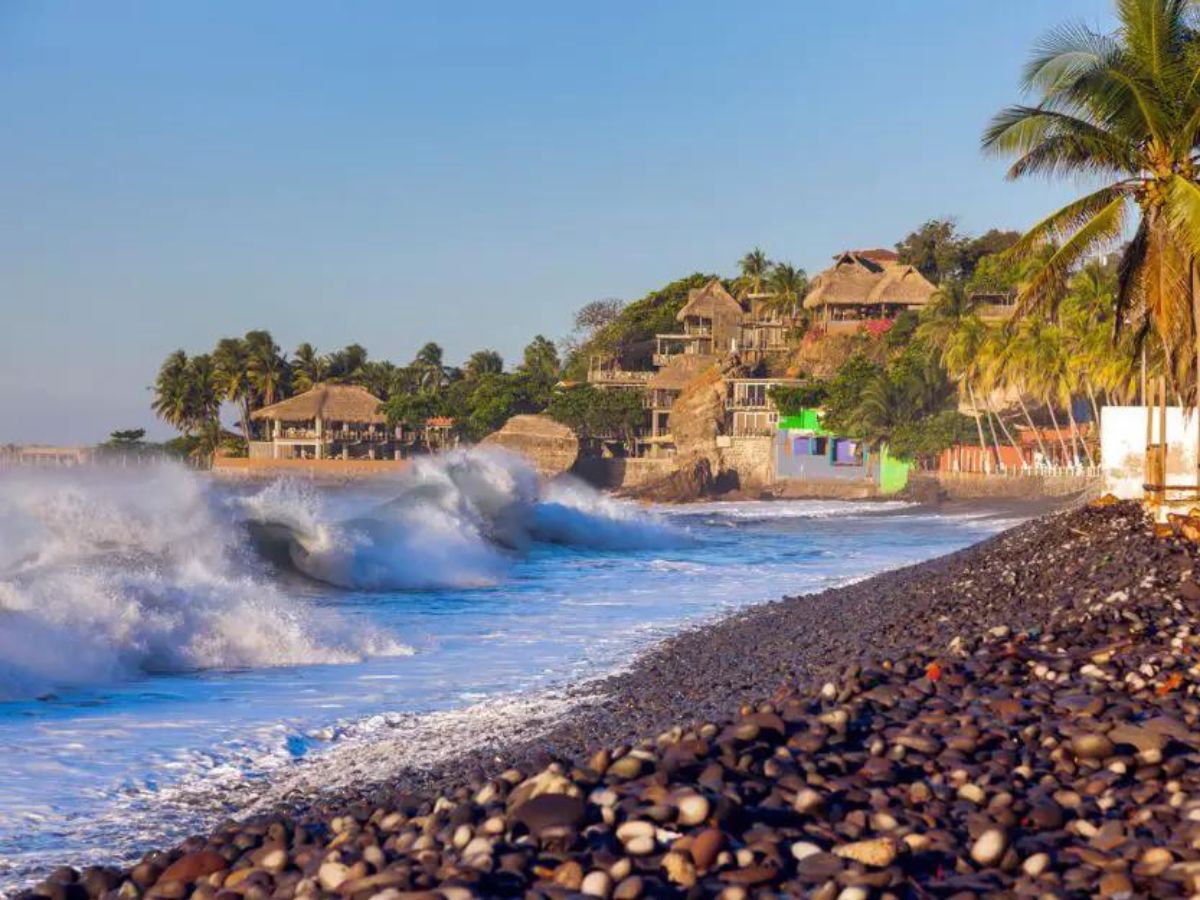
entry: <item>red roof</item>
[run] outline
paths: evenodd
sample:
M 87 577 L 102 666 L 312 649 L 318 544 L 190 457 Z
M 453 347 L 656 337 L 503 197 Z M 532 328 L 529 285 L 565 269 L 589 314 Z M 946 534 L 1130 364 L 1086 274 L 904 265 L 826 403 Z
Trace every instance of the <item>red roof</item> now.
M 882 248 L 853 251 L 855 254 L 877 262 L 897 262 L 899 258 L 898 254 L 894 251 Z

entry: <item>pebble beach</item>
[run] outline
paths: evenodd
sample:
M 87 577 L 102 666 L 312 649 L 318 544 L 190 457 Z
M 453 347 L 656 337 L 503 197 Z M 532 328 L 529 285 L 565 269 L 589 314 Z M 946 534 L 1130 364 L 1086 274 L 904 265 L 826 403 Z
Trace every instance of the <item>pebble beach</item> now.
M 1200 610 L 1196 547 L 1177 538 L 1157 536 L 1136 504 L 1111 504 L 1045 516 L 958 553 L 822 593 L 763 605 L 665 641 L 611 678 L 587 688 L 596 698 L 529 733 L 430 770 L 393 773 L 354 792 L 294 798 L 270 815 L 239 820 L 145 857 L 129 869 L 61 867 L 22 898 L 221 898 L 579 897 L 796 896 L 835 898 L 1038 896 L 1191 896 L 1200 886 L 1200 727 L 1195 619 Z

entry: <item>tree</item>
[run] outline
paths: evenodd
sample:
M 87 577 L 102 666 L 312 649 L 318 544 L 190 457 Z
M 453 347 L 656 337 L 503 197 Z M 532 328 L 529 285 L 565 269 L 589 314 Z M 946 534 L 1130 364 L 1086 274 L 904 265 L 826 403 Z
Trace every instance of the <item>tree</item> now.
M 471 354 L 463 368 L 464 377 L 469 380 L 475 380 L 484 375 L 501 373 L 504 367 L 503 358 L 498 352 L 488 349 L 477 351 Z
M 376 361 L 370 360 L 361 365 L 354 382 L 382 400 L 387 400 L 392 392 L 397 378 L 397 367 L 389 361 Z
M 765 292 L 768 278 L 773 265 L 764 252 L 756 246 L 752 251 L 748 252 L 739 262 L 740 276 L 738 280 L 738 296 L 744 299 L 750 295 L 761 294 Z
M 575 332 L 583 336 L 585 340 L 589 339 L 598 331 L 606 327 L 617 319 L 625 305 L 623 300 L 615 298 L 607 298 L 589 302 L 579 309 L 575 314 L 573 323 Z
M 828 384 L 824 405 L 824 425 L 833 432 L 852 432 L 854 413 L 860 402 L 865 387 L 877 376 L 883 372 L 883 367 L 869 359 L 861 353 L 855 353 L 843 363 Z
M 524 377 L 528 386 L 528 397 L 540 409 L 549 402 L 554 386 L 559 381 L 560 362 L 556 346 L 543 335 L 537 335 L 524 350 L 522 363 L 518 366 L 518 373 Z
M 191 418 L 189 372 L 189 359 L 184 350 L 180 349 L 170 354 L 165 360 L 160 368 L 153 388 L 154 396 L 151 406 L 157 416 L 180 431 L 186 433 L 189 429 Z
M 628 445 L 634 441 L 638 427 L 642 425 L 646 416 L 640 392 L 624 390 L 599 390 L 587 384 L 555 392 L 545 411 L 556 420 L 570 427 L 581 441 L 605 439 L 617 439 Z
M 290 377 L 290 369 L 286 359 L 268 331 L 262 330 L 248 331 L 243 340 L 246 352 L 247 379 L 251 390 L 251 404 L 255 407 L 270 405 L 285 394 L 287 383 Z
M 298 392 L 305 392 L 324 380 L 328 377 L 329 362 L 326 357 L 319 355 L 311 343 L 305 342 L 299 345 L 293 355 L 292 372 L 292 386 Z
M 111 432 L 106 445 L 110 447 L 124 449 L 137 447 L 141 445 L 146 433 L 145 429 L 140 428 L 136 429 L 116 430 Z
M 346 383 L 351 383 L 361 374 L 361 370 L 368 360 L 368 352 L 363 346 L 353 342 L 340 350 L 329 355 L 326 375 L 326 379 Z
M 767 284 L 771 294 L 769 305 L 775 312 L 796 315 L 800 304 L 808 289 L 808 282 L 806 272 L 787 263 L 780 262 L 773 265 L 770 271 Z
M 250 436 L 251 388 L 249 372 L 249 354 L 246 342 L 238 338 L 222 338 L 217 344 L 212 354 L 213 376 L 219 397 L 223 400 L 235 404 L 238 410 L 239 422 L 245 439 L 249 442 Z
M 930 219 L 895 245 L 901 263 L 914 266 L 927 278 L 936 284 L 961 274 L 967 239 L 959 233 L 956 222 L 952 219 Z
M 428 342 L 420 348 L 410 368 L 415 372 L 419 388 L 436 395 L 448 382 L 446 368 L 444 362 L 444 352 L 440 345 L 435 342 Z
M 1129 319 L 1155 331 L 1176 390 L 1200 401 L 1195 379 L 1200 367 L 1200 268 L 1200 198 L 1195 153 L 1200 122 L 1200 42 L 1192 26 L 1195 4 L 1181 0 L 1121 0 L 1115 5 L 1119 26 L 1113 34 L 1100 34 L 1083 27 L 1062 28 L 1042 41 L 1025 70 L 1024 88 L 1038 97 L 1033 105 L 1012 105 L 996 115 L 982 138 L 985 151 L 1015 158 L 1007 173 L 1012 180 L 1036 174 L 1105 182 L 1037 223 L 1007 253 L 1018 259 L 1050 244 L 1056 247 L 1044 266 L 1022 288 L 1018 298 L 1019 314 L 1055 306 L 1071 273 L 1091 254 L 1116 245 L 1136 219 L 1135 236 L 1121 254 L 1117 289 L 1118 325 Z

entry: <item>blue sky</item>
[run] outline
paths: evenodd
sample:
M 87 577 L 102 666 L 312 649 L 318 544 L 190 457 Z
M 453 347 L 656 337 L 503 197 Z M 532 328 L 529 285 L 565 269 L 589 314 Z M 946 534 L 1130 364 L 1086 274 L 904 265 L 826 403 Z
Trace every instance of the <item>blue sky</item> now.
M 426 339 L 442 342 L 452 362 L 487 346 L 514 360 L 532 334 L 565 335 L 575 308 L 601 296 L 631 299 L 693 270 L 733 273 L 739 255 L 756 245 L 815 274 L 835 251 L 850 246 L 889 246 L 928 217 L 955 215 L 967 231 L 1026 226 L 1071 194 L 1072 184 L 1004 182 L 1002 162 L 979 155 L 979 133 L 996 108 L 1018 99 L 1018 72 L 1036 38 L 1064 20 L 1109 24 L 1105 0 L 869 0 L 858 5 L 826 2 L 323 2 L 5 2 L 0 13 L 0 441 L 91 442 L 115 428 L 143 426 L 165 436 L 148 411 L 148 387 L 163 356 L 175 348 L 204 351 L 219 337 L 265 326 L 288 350 L 307 338 L 324 351 L 358 340 L 376 357 L 405 362 Z

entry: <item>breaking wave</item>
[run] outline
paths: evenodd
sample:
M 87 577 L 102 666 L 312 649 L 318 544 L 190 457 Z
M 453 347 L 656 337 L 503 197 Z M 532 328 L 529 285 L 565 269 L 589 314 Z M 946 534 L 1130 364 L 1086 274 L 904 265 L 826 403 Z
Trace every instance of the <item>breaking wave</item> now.
M 396 641 L 285 595 L 262 572 L 262 565 L 247 551 L 243 529 L 229 515 L 209 482 L 179 467 L 164 465 L 145 468 L 7 472 L 0 486 L 0 700 L 34 696 L 61 686 L 95 684 L 147 673 L 356 661 L 370 655 L 409 652 Z
M 411 651 L 390 636 L 296 596 L 278 576 L 280 566 L 339 589 L 412 590 L 487 587 L 503 580 L 516 559 L 540 542 L 602 551 L 666 547 L 686 541 L 686 534 L 574 481 L 544 485 L 526 464 L 505 452 L 474 450 L 418 462 L 399 477 L 361 489 L 325 490 L 283 479 L 250 493 L 227 488 L 177 466 L 8 472 L 0 484 L 0 700 L 36 696 L 61 686 L 89 685 L 151 673 L 346 662 Z
M 369 590 L 412 590 L 486 587 L 504 580 L 514 559 L 538 543 L 559 544 L 582 549 L 631 550 L 675 546 L 686 540 L 686 533 L 660 522 L 627 503 L 616 501 L 570 478 L 542 486 L 535 472 L 518 457 L 496 449 L 475 449 L 417 461 L 412 468 L 385 485 L 389 499 L 380 503 L 379 491 L 354 502 L 292 481 L 280 481 L 241 501 L 261 547 L 274 559 L 282 558 L 308 577 L 339 587 Z

